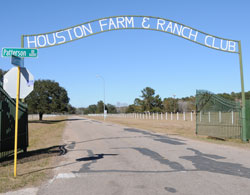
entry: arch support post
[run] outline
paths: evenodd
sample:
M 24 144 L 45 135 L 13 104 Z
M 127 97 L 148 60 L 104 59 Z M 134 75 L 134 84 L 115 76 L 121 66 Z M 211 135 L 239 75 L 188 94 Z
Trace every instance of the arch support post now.
M 244 142 L 248 141 L 247 133 L 246 116 L 246 103 L 245 99 L 244 82 L 243 71 L 242 54 L 241 45 L 241 41 L 238 41 L 239 53 L 240 72 L 241 80 L 241 85 L 242 101 L 242 139 Z

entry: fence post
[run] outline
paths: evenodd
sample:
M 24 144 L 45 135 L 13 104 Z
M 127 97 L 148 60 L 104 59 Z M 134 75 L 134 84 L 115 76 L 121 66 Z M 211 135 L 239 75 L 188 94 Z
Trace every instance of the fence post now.
M 179 120 L 179 113 L 177 111 L 177 120 Z
M 185 121 L 186 120 L 185 117 L 185 112 L 183 112 L 183 120 Z
M 219 111 L 219 123 L 221 123 L 221 111 Z
M 168 118 L 167 112 L 165 113 L 166 121 Z
M 163 120 L 163 115 L 161 111 L 161 120 Z
M 234 112 L 232 110 L 232 124 L 234 124 Z
M 158 111 L 157 114 L 157 121 L 159 119 L 158 115 Z
M 171 120 L 173 120 L 173 116 L 171 111 Z
M 154 119 L 154 112 L 153 114 L 153 121 Z
M 209 122 L 210 124 L 210 112 L 208 112 L 208 116 Z

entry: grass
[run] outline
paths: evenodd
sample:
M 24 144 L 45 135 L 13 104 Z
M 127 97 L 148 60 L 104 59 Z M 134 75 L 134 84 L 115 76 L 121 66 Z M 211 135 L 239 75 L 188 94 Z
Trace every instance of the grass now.
M 40 184 L 47 179 L 52 178 L 52 169 L 49 168 L 56 165 L 56 161 L 61 157 L 58 156 L 60 152 L 59 147 L 62 141 L 62 136 L 65 125 L 65 117 L 56 117 L 54 118 L 45 119 L 43 122 L 33 120 L 29 122 L 29 145 L 28 150 L 26 154 L 20 153 L 18 154 L 17 167 L 17 176 L 18 177 L 14 178 L 13 173 L 13 156 L 0 163 L 0 193 L 5 192 L 12 190 L 16 190 L 23 187 L 27 187 L 36 186 Z
M 105 121 L 106 122 L 124 125 L 125 126 L 136 128 L 148 130 L 153 132 L 166 134 L 169 135 L 175 135 L 192 139 L 202 141 L 232 146 L 248 149 L 250 149 L 250 143 L 243 143 L 241 140 L 237 139 L 233 139 L 223 140 L 217 139 L 210 137 L 197 135 L 195 134 L 196 124 L 195 120 L 193 121 L 187 120 L 185 121 L 180 118 L 182 120 L 161 120 L 159 117 L 159 120 L 140 119 L 116 117 L 107 117 Z M 103 117 L 99 116 L 84 116 L 84 117 L 96 120 L 103 121 Z

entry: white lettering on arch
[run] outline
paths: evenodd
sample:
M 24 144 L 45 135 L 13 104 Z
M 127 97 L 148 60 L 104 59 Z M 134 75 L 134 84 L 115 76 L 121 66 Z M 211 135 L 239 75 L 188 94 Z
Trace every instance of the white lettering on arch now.
M 231 52 L 235 52 L 236 50 L 236 42 L 232 41 L 229 41 L 229 51 Z
M 150 24 L 145 25 L 145 23 L 149 21 L 151 19 L 147 17 L 144 17 L 142 23 L 142 27 L 147 29 L 150 28 Z
M 130 23 L 133 29 L 134 27 L 134 17 L 130 17 L 130 19 L 127 17 L 125 17 L 125 24 L 127 29 L 128 27 L 128 26 Z
M 125 19 L 124 17 L 117 17 L 116 20 L 118 30 L 120 28 L 119 24 L 120 25 L 123 27 L 121 28 L 125 28 L 125 23 L 124 25 Z
M 40 34 L 34 35 L 23 35 L 25 41 L 24 46 L 28 48 L 39 48 L 52 46 L 61 44 L 76 40 L 93 34 L 97 34 L 106 31 L 120 29 L 147 29 L 161 31 L 173 34 L 197 43 L 204 46 L 223 51 L 235 53 L 239 53 L 239 48 L 238 41 L 235 41 L 217 37 L 191 28 L 191 27 L 181 24 L 177 22 L 162 18 L 157 17 L 145 16 L 114 16 L 101 19 L 95 20 L 75 26 L 62 30 L 49 33 Z
M 61 35 L 58 34 L 64 32 L 62 31 L 58 32 L 56 32 L 56 38 L 59 39 L 63 39 L 57 43 L 60 44 L 61 44 L 65 42 L 66 40 L 65 36 Z
M 193 30 L 194 29 L 190 29 L 189 38 L 191 41 L 191 37 L 194 37 L 194 41 L 196 41 L 198 35 L 198 31 L 197 30 L 195 34 L 192 34 Z
M 53 40 L 52 44 L 51 42 L 50 42 L 48 34 L 46 34 L 46 37 L 48 45 L 50 45 L 51 46 L 56 44 L 56 42 L 55 33 L 52 34 Z
M 69 36 L 70 40 L 72 40 L 72 37 L 71 32 L 72 28 L 70 28 L 64 31 L 67 31 Z
M 226 40 L 221 39 L 220 42 L 220 49 L 222 49 L 224 51 L 228 50 L 228 41 Z M 226 44 L 223 44 L 224 41 Z M 225 47 L 222 46 L 225 45 Z
M 177 32 L 177 33 L 180 37 L 182 30 L 183 26 L 182 25 L 178 25 L 176 22 L 174 25 L 173 34 L 174 34 L 176 30 Z
M 75 29 L 73 29 L 75 37 L 80 38 L 84 37 L 83 36 L 83 29 L 79 26 L 75 27 L 73 28 Z M 78 28 L 78 33 L 77 31 Z
M 219 47 L 216 47 L 215 42 L 216 42 L 216 38 L 214 36 L 213 39 L 212 47 L 216 49 L 219 49 Z
M 45 47 L 47 45 L 46 40 L 46 39 L 45 35 L 40 35 L 38 36 L 37 37 L 37 43 L 39 47 Z M 42 38 L 43 40 L 43 45 L 42 42 Z
M 108 25 L 106 24 L 108 23 L 102 23 L 108 20 L 106 19 L 101 19 L 103 20 L 99 20 L 99 24 L 101 29 L 101 31 L 103 31 L 103 27 Z
M 184 35 L 184 30 L 186 29 L 190 31 L 190 28 L 185 26 L 185 27 L 182 28 L 182 34 L 181 32 L 182 36 L 183 37 L 187 39 L 189 39 L 189 37 Z
M 212 46 L 211 44 L 208 44 L 208 39 L 214 38 L 212 36 L 208 35 L 205 37 L 205 45 L 209 47 L 213 47 Z
M 172 22 L 169 22 L 165 30 L 167 33 L 169 28 L 170 30 L 170 32 L 173 33 L 172 24 Z
M 165 25 L 165 20 L 161 19 L 157 19 L 157 30 L 159 30 L 159 26 L 160 26 L 162 31 L 164 31 L 163 25 Z
M 28 48 L 32 48 L 33 47 L 29 45 L 32 43 L 36 46 L 34 48 L 38 47 L 37 46 L 37 40 L 36 36 L 31 37 L 35 39 L 34 40 L 30 40 L 30 39 L 29 35 L 27 38 L 27 42 Z
M 83 30 L 85 37 L 87 35 L 86 30 L 89 34 L 93 34 L 93 31 L 90 23 L 88 23 L 88 27 L 87 27 L 84 25 L 82 25 L 82 30 Z
M 113 29 L 117 29 L 117 28 L 112 18 L 110 18 L 109 21 L 109 30 Z M 112 26 L 113 26 L 113 27 L 112 28 Z

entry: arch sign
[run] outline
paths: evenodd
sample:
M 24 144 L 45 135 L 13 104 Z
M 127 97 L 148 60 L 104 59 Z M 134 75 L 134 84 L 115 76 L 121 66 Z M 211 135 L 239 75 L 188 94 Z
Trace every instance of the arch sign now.
M 41 34 L 28 35 L 24 35 L 25 43 L 24 47 L 31 48 L 42 48 L 54 46 L 66 43 L 97 34 L 104 32 L 116 30 L 129 29 L 136 29 L 151 30 L 163 32 L 175 35 L 196 43 L 200 44 L 204 46 L 223 51 L 234 53 L 238 53 L 238 42 L 234 40 L 226 39 L 211 35 L 190 27 L 171 20 L 156 17 L 146 16 L 116 16 L 114 17 L 104 18 L 84 23 L 64 29 L 57 31 L 50 32 Z
M 247 141 L 248 138 L 250 138 L 250 132 L 247 134 L 246 125 L 245 94 L 244 90 L 243 71 L 242 58 L 241 43 L 240 41 L 228 39 L 212 35 L 183 24 L 167 19 L 157 17 L 147 16 L 123 15 L 125 16 L 113 16 L 94 20 L 84 23 L 67 28 L 56 31 L 46 33 L 38 34 L 22 35 L 21 46 L 27 48 L 45 48 L 59 45 L 77 40 L 91 36 L 97 34 L 109 31 L 131 29 L 135 29 L 150 30 L 162 32 L 171 34 L 201 45 L 209 48 L 217 50 L 231 53 L 235 53 L 239 54 L 240 70 L 241 81 L 242 101 L 242 137 L 243 141 Z

